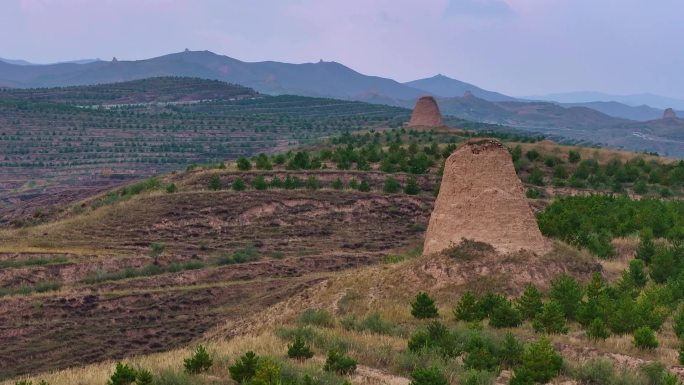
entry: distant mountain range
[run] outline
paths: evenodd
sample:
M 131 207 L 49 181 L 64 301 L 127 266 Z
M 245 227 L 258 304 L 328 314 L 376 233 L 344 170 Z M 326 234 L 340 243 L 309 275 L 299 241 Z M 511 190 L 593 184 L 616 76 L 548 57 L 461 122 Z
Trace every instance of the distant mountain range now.
M 364 75 L 336 62 L 325 62 L 294 64 L 271 61 L 259 62 L 246 62 L 207 51 L 186 51 L 144 60 L 128 61 L 92 61 L 39 65 L 21 61 L 0 61 L 0 87 L 18 88 L 87 85 L 111 83 L 162 76 L 179 76 L 218 80 L 250 87 L 261 93 L 273 95 L 286 94 L 354 100 L 412 108 L 417 98 L 428 93 L 438 98 L 443 113 L 466 119 L 510 126 L 572 138 L 607 143 L 619 146 L 625 141 L 629 148 L 651 150 L 656 147 L 661 153 L 676 153 L 684 157 L 684 142 L 680 141 L 680 130 L 684 132 L 683 119 L 660 121 L 664 111 L 644 105 L 630 105 L 645 100 L 653 101 L 654 105 L 678 107 L 677 100 L 647 94 L 622 97 L 596 93 L 559 94 L 535 97 L 536 101 L 515 98 L 441 75 L 404 83 L 381 77 Z M 627 135 L 630 139 L 612 138 L 616 135 Z M 667 144 L 654 147 L 653 141 Z M 678 116 L 684 116 L 684 112 L 679 111 Z
M 684 110 L 684 100 L 646 93 L 630 95 L 617 95 L 598 92 L 586 91 L 588 92 L 581 92 L 557 93 L 540 96 L 532 96 L 524 97 L 525 99 L 553 101 L 561 103 L 609 102 L 616 102 L 628 105 L 634 107 L 649 106 L 660 109 L 671 108 Z
M 67 63 L 80 64 L 86 64 L 98 61 L 101 61 L 101 59 L 86 59 L 74 60 L 62 62 L 46 64 L 40 64 L 34 63 L 24 60 L 18 59 L 20 60 L 5 59 L 0 57 L 0 62 L 4 62 L 9 64 L 22 65 L 28 65 L 33 66 L 42 65 L 63 64 Z

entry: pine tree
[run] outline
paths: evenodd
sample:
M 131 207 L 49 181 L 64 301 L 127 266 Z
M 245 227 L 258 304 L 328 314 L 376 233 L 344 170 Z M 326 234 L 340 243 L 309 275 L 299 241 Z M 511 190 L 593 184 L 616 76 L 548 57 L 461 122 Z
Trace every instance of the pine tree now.
M 383 187 L 383 192 L 388 193 L 396 193 L 400 191 L 401 189 L 401 185 L 396 179 L 392 177 L 388 177 L 385 181 Z
M 636 252 L 636 258 L 643 260 L 646 265 L 650 264 L 652 258 L 656 251 L 654 242 L 653 241 L 653 231 L 649 228 L 644 228 L 640 235 L 640 244 Z
M 415 177 L 410 177 L 407 182 L 405 187 L 404 188 L 404 193 L 408 194 L 409 195 L 415 195 L 419 193 L 420 192 L 420 188 L 418 185 Z
M 582 289 L 577 280 L 570 276 L 565 274 L 562 274 L 551 282 L 551 288 L 550 297 L 560 305 L 565 316 L 570 319 L 574 319 L 581 300 L 583 296 Z
M 137 373 L 135 385 L 152 385 L 153 381 L 153 377 L 150 371 L 145 369 L 140 369 Z
M 644 264 L 643 260 L 639 259 L 632 259 L 629 264 L 629 268 L 628 272 L 632 279 L 636 287 L 643 287 L 647 283 L 648 277 L 644 269 Z
M 511 368 L 516 366 L 520 364 L 523 351 L 524 353 L 524 346 L 511 332 L 506 333 L 499 352 L 499 356 L 500 362 L 503 368 Z
M 132 368 L 126 364 L 120 362 L 115 365 L 115 370 L 107 382 L 107 385 L 130 385 L 135 381 L 137 374 L 136 370 Z
M 483 318 L 483 315 L 477 299 L 471 292 L 465 292 L 462 296 L 454 309 L 454 315 L 457 320 L 469 322 L 480 320 Z
M 232 183 L 231 188 L 235 191 L 243 191 L 245 188 L 246 187 L 244 181 L 240 178 L 236 178 Z
M 516 304 L 517 308 L 520 312 L 524 319 L 531 320 L 535 318 L 537 314 L 539 314 L 543 308 L 543 303 L 541 298 L 541 294 L 537 288 L 533 284 L 529 283 L 526 287 L 522 295 L 516 300 Z
M 213 364 L 213 360 L 210 356 L 206 349 L 203 345 L 198 345 L 198 346 L 192 356 L 184 360 L 184 366 L 186 372 L 192 374 L 196 374 L 209 369 Z
M 438 310 L 433 299 L 426 293 L 421 292 L 416 295 L 414 302 L 411 305 L 411 313 L 414 317 L 419 319 L 434 318 L 438 317 Z
M 676 336 L 684 340 L 684 306 L 681 306 L 675 314 L 673 318 L 673 329 Z
M 523 354 L 521 359 L 522 363 L 518 370 L 516 370 L 516 376 L 519 370 L 529 376 L 534 382 L 541 383 L 546 383 L 556 376 L 562 367 L 563 363 L 562 357 L 554 348 L 548 338 L 542 338 L 539 340 L 529 345 Z
M 309 346 L 305 343 L 301 336 L 297 336 L 291 345 L 288 345 L 288 351 L 287 353 L 289 358 L 304 360 L 311 358 L 315 354 L 311 350 Z
M 552 300 L 545 304 L 542 310 L 533 321 L 533 327 L 536 332 L 540 332 L 554 334 L 565 334 L 568 330 L 562 307 L 556 302 Z
M 490 326 L 497 328 L 510 327 L 514 327 L 519 326 L 522 322 L 522 318 L 521 314 L 518 310 L 514 308 L 510 301 L 507 300 L 495 306 L 490 316 Z
M 590 298 L 585 302 L 581 302 L 577 312 L 577 321 L 582 325 L 586 327 L 594 320 L 598 318 L 603 318 L 604 313 L 605 309 L 599 298 Z
M 340 190 L 344 188 L 344 184 L 339 178 L 335 180 L 332 185 L 333 189 Z
M 593 272 L 591 281 L 587 285 L 586 291 L 588 299 L 597 298 L 602 295 L 605 291 L 605 282 L 600 272 Z
M 222 184 L 220 178 L 217 174 L 215 174 L 211 176 L 209 183 L 209 188 L 212 190 L 219 190 L 222 188 Z
M 240 157 L 237 161 L 237 166 L 239 170 L 243 171 L 247 171 L 251 169 L 251 162 L 247 159 L 243 157 Z
M 604 321 L 599 318 L 596 318 L 590 323 L 586 333 L 589 338 L 594 340 L 605 339 L 609 337 L 610 333 L 605 324 Z

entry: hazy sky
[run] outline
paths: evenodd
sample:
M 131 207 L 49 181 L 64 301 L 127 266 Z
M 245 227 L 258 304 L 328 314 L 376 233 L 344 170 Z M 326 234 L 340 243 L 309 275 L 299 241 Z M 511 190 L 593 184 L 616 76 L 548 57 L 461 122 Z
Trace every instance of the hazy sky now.
M 514 95 L 525 95 L 569 91 L 594 90 L 620 94 L 649 92 L 684 98 L 684 0 L 296 0 L 0 0 L 0 57 L 43 63 L 84 58 L 142 59 L 183 50 L 209 50 L 247 61 L 273 60 L 291 62 L 338 61 L 362 73 L 383 76 L 405 81 L 440 73 L 490 89 Z

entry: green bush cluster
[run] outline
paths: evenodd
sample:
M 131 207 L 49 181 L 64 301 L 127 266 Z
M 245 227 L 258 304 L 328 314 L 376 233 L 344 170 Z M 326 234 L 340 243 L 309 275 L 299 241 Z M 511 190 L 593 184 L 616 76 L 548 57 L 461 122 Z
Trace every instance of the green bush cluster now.
M 569 243 L 586 248 L 600 257 L 610 257 L 616 252 L 610 243 L 613 238 L 631 235 L 650 229 L 652 236 L 677 241 L 684 241 L 684 202 L 649 199 L 633 200 L 625 196 L 590 195 L 558 198 L 537 216 L 540 229 L 544 235 L 560 239 Z

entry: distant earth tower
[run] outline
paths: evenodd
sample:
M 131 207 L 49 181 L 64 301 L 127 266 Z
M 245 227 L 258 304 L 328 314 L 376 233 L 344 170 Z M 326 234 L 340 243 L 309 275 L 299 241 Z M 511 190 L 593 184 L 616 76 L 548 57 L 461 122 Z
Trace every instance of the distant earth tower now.
M 444 125 L 441 113 L 435 99 L 431 96 L 422 96 L 417 102 L 413 110 L 411 118 L 407 126 L 410 127 L 440 127 Z

